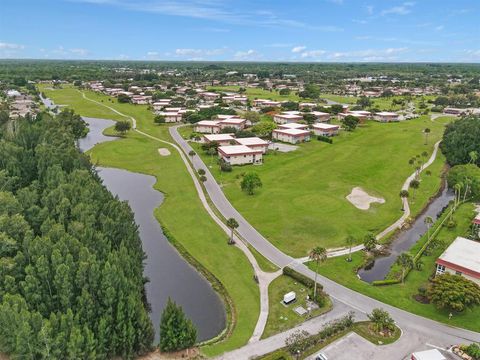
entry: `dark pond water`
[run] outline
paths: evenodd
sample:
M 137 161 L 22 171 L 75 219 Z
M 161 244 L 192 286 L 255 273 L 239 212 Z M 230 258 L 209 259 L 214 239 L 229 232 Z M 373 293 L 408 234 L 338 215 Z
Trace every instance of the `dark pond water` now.
M 158 330 L 161 313 L 169 297 L 182 306 L 188 316 L 197 326 L 199 340 L 204 340 L 214 337 L 222 331 L 225 325 L 225 313 L 222 301 L 204 278 L 179 255 L 166 239 L 158 222 L 153 215 L 154 210 L 163 202 L 163 194 L 153 189 L 156 177 L 130 172 L 125 170 L 99 167 L 98 172 L 105 186 L 115 195 L 121 199 L 128 202 L 134 213 L 135 220 L 138 225 L 143 248 L 147 256 L 144 273 L 151 280 L 146 286 L 147 297 L 151 307 L 151 318 L 158 335 Z M 87 137 L 79 141 L 79 148 L 83 151 L 87 151 L 97 143 L 114 140 L 114 137 L 107 137 L 102 134 L 104 129 L 113 125 L 114 121 L 101 119 L 83 118 L 89 125 L 90 131 Z
M 362 269 L 358 271 L 358 274 L 362 280 L 370 283 L 376 280 L 383 280 L 400 254 L 408 250 L 419 240 L 421 236 L 427 232 L 427 226 L 424 221 L 427 216 L 431 216 L 435 221 L 442 210 L 454 197 L 453 192 L 446 187 L 439 196 L 433 200 L 424 213 L 418 217 L 411 227 L 399 233 L 393 241 L 390 247 L 391 252 L 388 256 L 378 257 L 375 260 L 373 266 L 367 269 Z

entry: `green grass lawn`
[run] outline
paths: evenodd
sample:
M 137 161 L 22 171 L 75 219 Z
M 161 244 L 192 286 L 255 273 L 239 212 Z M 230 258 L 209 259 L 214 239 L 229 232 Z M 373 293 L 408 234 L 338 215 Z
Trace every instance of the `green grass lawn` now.
M 259 232 L 283 251 L 295 257 L 305 256 L 311 248 L 317 245 L 329 248 L 342 247 L 348 234 L 353 235 L 360 244 L 367 231 L 378 233 L 402 216 L 399 192 L 405 180 L 414 170 L 407 162 L 410 158 L 425 151 L 431 154 L 434 142 L 441 138 L 445 125 L 430 121 L 427 116 L 410 121 L 384 124 L 371 121 L 351 133 L 345 132 L 335 138 L 333 145 L 315 140 L 300 145 L 299 149 L 290 153 L 272 153 L 264 157 L 264 164 L 260 166 L 248 165 L 234 168 L 231 173 L 221 173 L 214 157 L 205 155 L 198 144 L 193 144 L 223 188 L 226 195 L 233 204 Z M 441 182 L 439 176 L 443 169 L 444 157 L 441 153 L 430 168 L 431 176 L 423 174 L 420 187 L 411 201 L 414 214 L 422 209 L 430 197 L 438 191 Z M 369 210 L 359 210 L 345 198 L 355 186 L 360 186 L 371 195 L 384 198 L 385 204 L 373 204 Z M 263 186 L 254 196 L 248 196 L 240 190 L 241 174 L 252 170 L 260 176 Z M 431 130 L 429 144 L 425 146 L 422 130 L 428 126 Z M 182 129 L 182 135 L 188 137 L 189 129 Z
M 175 149 L 130 131 L 125 139 L 117 141 L 99 144 L 90 152 L 93 162 L 103 166 L 119 168 L 156 176 L 157 182 L 154 187 L 165 194 L 165 201 L 155 212 L 156 217 L 185 249 L 223 283 L 235 306 L 237 322 L 232 334 L 227 340 L 203 348 L 204 353 L 211 356 L 237 348 L 247 342 L 253 332 L 259 313 L 259 294 L 258 287 L 252 279 L 253 271 L 248 261 L 241 251 L 236 248 L 227 245 L 227 236 L 208 215 L 201 204 L 189 174 Z M 144 106 L 137 106 L 107 101 L 109 97 L 86 91 L 87 96 L 96 100 L 103 101 L 118 110 L 136 118 L 139 129 L 171 142 L 167 126 L 158 126 L 153 124 L 153 114 Z M 80 94 L 70 87 L 62 90 L 44 91 L 57 103 L 68 104 L 81 115 L 118 119 L 113 112 L 98 105 L 80 98 Z M 172 155 L 165 157 L 159 156 L 158 147 L 168 147 Z M 74 97 L 75 92 L 81 100 Z M 67 102 L 70 97 L 72 102 Z
M 324 93 L 320 93 L 320 98 L 329 100 L 344 104 L 356 104 L 358 97 L 352 96 L 345 96 L 332 94 Z
M 255 88 L 247 87 L 245 94 L 250 100 L 259 99 L 267 99 L 277 101 L 295 101 L 297 102 L 302 101 L 306 100 L 301 98 L 293 91 L 288 95 L 281 95 L 275 90 L 270 91 L 259 88 Z M 219 91 L 234 92 L 238 92 L 240 88 L 239 86 L 213 86 L 206 88 L 210 91 Z
M 364 263 L 364 252 L 357 252 L 352 255 L 352 262 L 346 262 L 346 257 L 338 257 L 329 259 L 319 267 L 319 273 L 349 288 L 381 301 L 413 313 L 451 325 L 476 331 L 480 331 L 480 306 L 468 309 L 462 313 L 455 313 L 451 320 L 447 319 L 450 311 L 437 309 L 433 304 L 422 304 L 413 298 L 418 292 L 419 287 L 428 283 L 428 279 L 435 269 L 435 261 L 448 245 L 458 236 L 468 236 L 470 223 L 473 216 L 473 205 L 465 204 L 458 209 L 455 215 L 457 226 L 453 229 L 443 228 L 438 235 L 438 239 L 445 244 L 435 249 L 427 256 L 421 257 L 424 266 L 422 271 L 412 270 L 403 284 L 399 284 L 384 286 L 374 286 L 360 280 L 356 277 L 356 269 Z M 315 267 L 314 262 L 307 265 L 314 271 Z
M 307 310 L 306 299 L 309 290 L 302 284 L 290 277 L 285 275 L 281 275 L 270 283 L 269 288 L 269 314 L 266 326 L 261 338 L 266 338 L 291 328 L 311 318 L 322 314 L 330 310 L 332 306 L 330 299 L 326 305 L 311 312 L 309 316 L 307 315 L 302 316 L 297 314 L 294 310 L 296 307 L 301 306 Z M 297 300 L 293 303 L 286 305 L 283 304 L 283 296 L 293 290 L 296 294 Z

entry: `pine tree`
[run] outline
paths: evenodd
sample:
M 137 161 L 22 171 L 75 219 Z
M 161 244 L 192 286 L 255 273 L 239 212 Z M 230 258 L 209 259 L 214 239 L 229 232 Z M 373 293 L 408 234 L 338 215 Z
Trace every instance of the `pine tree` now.
M 161 351 L 168 352 L 182 350 L 191 347 L 196 343 L 197 331 L 191 320 L 186 318 L 181 306 L 179 306 L 169 298 L 166 307 L 162 313 L 160 327 L 160 342 L 159 346 Z

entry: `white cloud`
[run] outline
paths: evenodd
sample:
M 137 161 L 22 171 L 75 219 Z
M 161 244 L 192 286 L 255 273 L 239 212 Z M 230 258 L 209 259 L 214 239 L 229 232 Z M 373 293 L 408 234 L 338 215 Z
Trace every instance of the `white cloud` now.
M 25 48 L 25 46 L 20 44 L 11 43 L 3 42 L 0 41 L 0 50 L 21 50 Z
M 321 57 L 327 53 L 326 51 L 322 50 L 313 50 L 309 51 L 306 51 L 301 53 L 301 57 L 304 58 L 317 58 Z
M 223 0 L 114 0 L 71 0 L 73 1 L 82 2 L 104 6 L 113 6 L 132 11 L 138 11 L 166 15 L 202 19 L 231 24 L 240 25 L 271 27 L 283 27 L 302 28 L 329 32 L 344 30 L 334 26 L 315 26 L 293 19 L 285 18 L 272 11 L 256 8 L 260 2 L 256 2 L 252 3 L 248 10 L 239 10 L 228 2 Z M 332 0 L 338 3 L 340 0 Z
M 87 49 L 79 48 L 74 48 L 69 50 L 72 54 L 80 56 L 85 56 L 89 54 L 89 51 Z
M 261 58 L 261 56 L 256 50 L 250 49 L 246 51 L 237 51 L 234 56 L 235 59 L 244 61 L 247 60 L 255 60 Z
M 198 59 L 202 57 L 206 57 L 220 55 L 226 52 L 226 48 L 214 49 L 205 49 L 183 48 L 179 48 L 175 50 L 175 54 L 176 56 L 193 58 Z
M 436 26 L 434 29 L 437 31 L 442 31 L 444 29 L 444 25 L 438 25 L 440 26 Z
M 157 56 L 159 53 L 155 51 L 148 51 L 147 54 L 147 56 Z
M 375 6 L 369 5 L 368 5 L 365 7 L 367 12 L 369 15 L 373 15 L 374 7 Z
M 306 46 L 295 46 L 297 47 L 293 47 L 291 51 L 293 53 L 299 53 L 306 49 Z
M 406 15 L 410 13 L 411 13 L 412 9 L 411 8 L 416 4 L 413 2 L 405 2 L 400 5 L 392 7 L 388 9 L 383 10 L 380 15 L 386 15 L 390 14 L 397 15 Z

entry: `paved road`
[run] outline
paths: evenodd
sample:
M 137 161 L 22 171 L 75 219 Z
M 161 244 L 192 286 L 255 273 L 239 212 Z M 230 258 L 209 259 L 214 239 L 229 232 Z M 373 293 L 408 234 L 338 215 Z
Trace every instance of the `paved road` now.
M 452 344 L 464 342 L 480 341 L 480 333 L 457 328 L 415 315 L 373 299 L 342 286 L 329 279 L 319 275 L 318 279 L 323 285 L 325 290 L 336 302 L 347 306 L 347 308 L 363 314 L 371 312 L 374 308 L 381 307 L 389 311 L 400 327 L 407 333 L 411 332 L 419 339 L 424 339 L 442 347 Z M 282 267 L 289 265 L 302 274 L 314 279 L 315 273 L 300 262 L 287 255 L 274 246 L 256 230 L 246 220 L 230 203 L 217 183 L 207 167 L 199 156 L 192 158 L 195 170 L 205 169 L 207 180 L 204 184 L 211 200 L 225 218 L 234 217 L 240 225 L 237 229 L 238 234 L 254 247 L 259 252 L 277 266 Z M 178 132 L 178 125 L 169 129 L 171 136 L 187 155 L 192 149 L 188 143 Z M 252 343 L 242 348 L 243 354 L 250 356 L 261 353 L 261 349 L 256 349 L 262 342 Z M 230 358 L 228 353 L 223 358 Z

